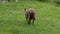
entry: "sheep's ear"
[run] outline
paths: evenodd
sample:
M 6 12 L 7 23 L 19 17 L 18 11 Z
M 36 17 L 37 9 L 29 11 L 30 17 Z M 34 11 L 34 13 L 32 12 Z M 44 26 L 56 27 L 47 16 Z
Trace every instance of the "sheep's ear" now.
M 26 8 L 23 9 L 26 11 Z

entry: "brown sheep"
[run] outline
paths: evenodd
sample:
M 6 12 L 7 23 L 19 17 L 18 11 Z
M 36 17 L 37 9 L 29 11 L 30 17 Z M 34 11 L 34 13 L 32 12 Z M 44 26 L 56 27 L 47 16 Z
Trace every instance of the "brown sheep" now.
M 31 24 L 31 19 L 33 24 L 34 24 L 35 18 L 35 13 L 33 9 L 31 8 L 26 9 L 28 8 L 23 9 L 25 10 L 25 14 L 26 20 L 28 23 L 29 24 Z

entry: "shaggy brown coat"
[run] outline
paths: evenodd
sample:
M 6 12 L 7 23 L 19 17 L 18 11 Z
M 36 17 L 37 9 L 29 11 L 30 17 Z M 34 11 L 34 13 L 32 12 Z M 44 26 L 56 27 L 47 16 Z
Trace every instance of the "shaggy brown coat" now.
M 27 8 L 24 9 L 25 11 L 26 22 L 27 20 L 28 24 L 31 24 L 31 19 L 33 24 L 34 24 L 35 18 L 35 13 L 33 9 L 32 8 L 26 9 Z

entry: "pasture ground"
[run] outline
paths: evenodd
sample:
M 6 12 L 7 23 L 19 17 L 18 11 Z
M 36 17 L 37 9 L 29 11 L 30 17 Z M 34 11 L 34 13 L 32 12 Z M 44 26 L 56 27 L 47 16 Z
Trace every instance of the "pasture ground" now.
M 21 1 L 17 3 L 14 3 L 16 2 L 6 3 L 0 4 L 0 34 L 60 34 L 60 7 L 57 7 L 50 3 L 43 2 L 33 1 Z M 24 16 L 24 8 L 27 8 L 25 7 L 30 8 L 34 8 L 36 12 L 36 20 L 33 27 L 32 23 L 31 25 L 29 25 L 27 24 Z

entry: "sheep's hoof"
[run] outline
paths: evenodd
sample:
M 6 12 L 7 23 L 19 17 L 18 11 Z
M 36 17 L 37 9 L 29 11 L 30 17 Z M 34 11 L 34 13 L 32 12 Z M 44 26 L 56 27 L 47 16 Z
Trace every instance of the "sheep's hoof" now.
M 28 22 L 28 24 L 32 24 L 30 23 Z

